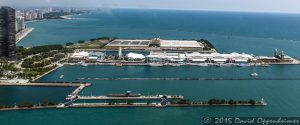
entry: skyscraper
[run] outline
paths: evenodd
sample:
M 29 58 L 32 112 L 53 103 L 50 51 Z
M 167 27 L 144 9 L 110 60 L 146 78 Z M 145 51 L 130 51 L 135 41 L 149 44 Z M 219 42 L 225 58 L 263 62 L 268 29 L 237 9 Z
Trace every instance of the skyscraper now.
M 1 7 L 0 10 L 0 57 L 5 57 L 12 58 L 15 54 L 16 42 L 15 17 L 15 11 L 13 8 L 9 7 Z

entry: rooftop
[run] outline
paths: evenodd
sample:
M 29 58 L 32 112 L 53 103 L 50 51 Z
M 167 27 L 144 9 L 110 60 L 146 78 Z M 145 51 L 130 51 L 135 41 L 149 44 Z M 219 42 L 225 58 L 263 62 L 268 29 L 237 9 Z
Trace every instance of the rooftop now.
M 148 47 L 151 41 L 152 40 L 129 40 L 121 39 L 117 39 L 107 44 L 107 46 L 115 46 L 113 47 L 118 46 L 129 47 L 133 46 L 132 47 L 136 46 L 141 47 Z
M 160 46 L 163 47 L 167 47 L 182 48 L 203 48 L 204 46 L 200 43 L 196 41 L 180 40 L 160 40 Z

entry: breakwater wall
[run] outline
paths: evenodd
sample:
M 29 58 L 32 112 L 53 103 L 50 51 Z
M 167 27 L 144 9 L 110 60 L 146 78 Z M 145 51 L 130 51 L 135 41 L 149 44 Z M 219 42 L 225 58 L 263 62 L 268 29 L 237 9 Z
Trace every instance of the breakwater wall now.
M 78 78 L 78 80 L 105 80 L 103 81 L 108 80 L 200 80 L 198 81 L 205 80 L 300 80 L 300 76 L 299 78 L 255 78 L 251 77 L 249 78 Z

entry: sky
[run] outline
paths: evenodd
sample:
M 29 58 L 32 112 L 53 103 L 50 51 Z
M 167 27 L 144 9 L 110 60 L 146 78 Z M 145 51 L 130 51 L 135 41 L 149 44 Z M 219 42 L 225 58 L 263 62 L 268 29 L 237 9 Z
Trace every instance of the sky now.
M 255 12 L 270 12 L 293 13 L 300 13 L 300 0 L 0 0 L 0 6 L 6 5 L 9 6 L 16 6 L 20 7 L 25 6 L 27 7 L 32 6 L 55 6 L 76 7 L 80 7 L 103 8 L 135 8 L 158 9 L 168 9 L 191 10 L 202 10 L 225 11 L 232 11 Z

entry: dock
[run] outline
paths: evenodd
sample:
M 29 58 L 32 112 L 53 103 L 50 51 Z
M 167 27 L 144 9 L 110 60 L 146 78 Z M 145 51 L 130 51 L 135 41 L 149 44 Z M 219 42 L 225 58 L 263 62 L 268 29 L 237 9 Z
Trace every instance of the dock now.
M 80 86 L 71 93 L 71 95 L 78 95 L 86 86 L 87 85 L 81 84 Z
M 155 100 L 153 99 L 159 99 L 165 96 L 166 98 L 171 99 L 183 99 L 184 97 L 180 95 L 149 95 L 147 96 L 130 97 L 117 97 L 101 96 L 77 96 L 78 98 L 76 99 L 83 100 L 138 100 L 151 99 Z

